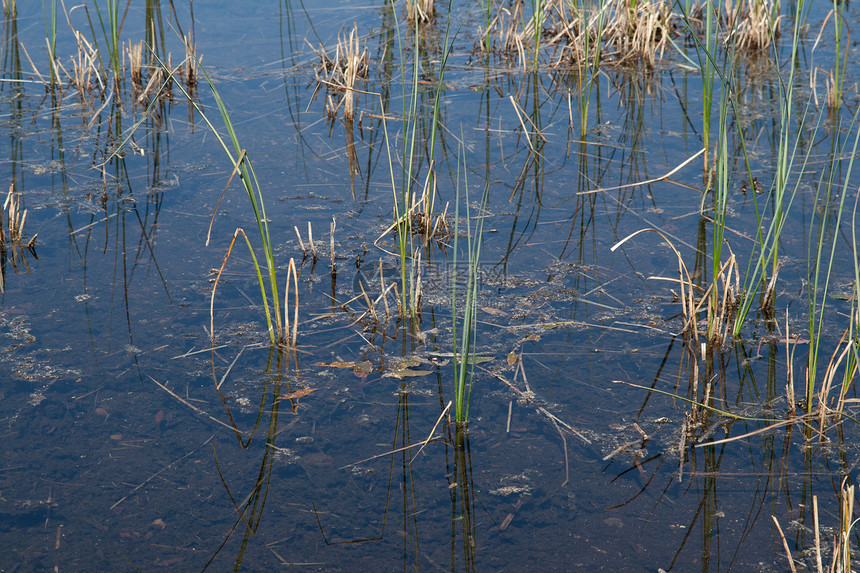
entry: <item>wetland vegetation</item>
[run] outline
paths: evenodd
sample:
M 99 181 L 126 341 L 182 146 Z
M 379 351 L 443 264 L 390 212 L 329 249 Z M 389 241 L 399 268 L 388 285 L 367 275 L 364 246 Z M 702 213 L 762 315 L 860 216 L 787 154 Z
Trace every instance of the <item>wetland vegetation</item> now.
M 244 5 L 147 0 L 24 3 L 4 0 L 2 131 L 8 189 L 0 214 L 0 533 L 0 563 L 14 571 L 81 570 L 98 563 L 113 570 L 473 570 L 848 571 L 860 541 L 854 529 L 856 467 L 860 461 L 856 378 L 860 356 L 860 266 L 856 230 L 860 178 L 853 170 L 860 140 L 856 50 L 849 31 L 860 13 L 846 2 L 591 0 L 382 1 L 358 7 L 342 0 L 319 4 L 280 0 Z

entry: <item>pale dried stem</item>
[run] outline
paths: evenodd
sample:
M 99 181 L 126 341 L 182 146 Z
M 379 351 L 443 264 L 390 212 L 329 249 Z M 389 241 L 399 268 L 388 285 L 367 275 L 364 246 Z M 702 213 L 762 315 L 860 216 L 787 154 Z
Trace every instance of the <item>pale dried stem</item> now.
M 331 271 L 332 275 L 336 275 L 335 250 L 335 241 L 334 237 L 336 226 L 336 221 L 333 217 L 330 226 L 330 249 L 331 267 Z
M 305 245 L 302 239 L 300 232 L 297 227 L 298 226 L 294 226 L 294 229 L 301 248 L 303 252 L 303 254 L 306 258 L 308 255 L 308 250 Z
M 289 337 L 288 344 L 295 349 L 297 342 L 298 310 L 299 306 L 299 300 L 298 277 L 294 259 L 291 257 L 289 263 L 285 290 L 284 303 L 284 309 L 285 335 Z M 291 277 L 294 291 L 294 298 L 292 328 L 290 328 L 291 324 L 289 313 L 290 309 L 289 300 Z
M 776 517 L 772 515 L 772 519 L 778 531 L 780 537 L 782 541 L 784 549 L 786 553 L 789 565 L 792 573 L 797 573 L 789 546 L 782 529 Z
M 34 235 L 25 245 L 23 239 L 23 231 L 27 216 L 28 211 L 25 209 L 21 212 L 19 199 L 21 194 L 14 191 L 14 184 L 10 184 L 9 189 L 0 217 L 5 215 L 10 244 L 16 247 L 22 247 L 29 248 L 33 246 L 37 235 Z M 2 222 L 0 222 L 0 246 L 5 245 L 5 237 L 2 232 L 3 228 Z
M 127 52 L 129 64 L 129 68 L 132 82 L 135 87 L 139 89 L 143 87 L 143 72 L 142 68 L 144 43 L 142 41 L 135 45 L 129 40 Z
M 186 85 L 190 91 L 196 87 L 198 82 L 198 69 L 197 71 L 198 62 L 201 58 L 196 57 L 196 44 L 189 43 L 187 37 L 183 37 L 186 53 L 184 72 Z

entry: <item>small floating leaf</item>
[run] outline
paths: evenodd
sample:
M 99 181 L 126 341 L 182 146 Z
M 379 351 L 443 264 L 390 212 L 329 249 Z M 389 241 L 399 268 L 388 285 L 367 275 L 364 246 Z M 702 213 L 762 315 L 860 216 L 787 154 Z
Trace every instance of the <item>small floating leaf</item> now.
M 518 356 L 515 352 L 512 351 L 507 355 L 506 360 L 508 365 L 512 365 L 516 363 Z
M 541 339 L 540 335 L 535 334 L 532 334 L 522 339 L 521 343 L 522 342 L 536 341 L 535 342 L 542 340 Z
M 403 379 L 409 377 L 418 377 L 425 376 L 429 374 L 433 373 L 433 371 L 427 370 L 413 370 L 404 368 L 383 374 L 383 377 L 393 377 Z
M 317 364 L 317 366 L 325 367 L 338 368 L 353 368 L 357 365 L 355 363 L 349 362 L 333 361 L 335 362 L 326 363 L 322 362 Z
M 354 364 L 354 373 L 358 375 L 366 375 L 371 373 L 373 369 L 372 363 L 368 360 L 364 360 L 364 361 Z
M 508 316 L 508 313 L 502 310 L 491 307 L 482 307 L 481 310 L 491 315 L 500 317 L 504 317 Z
M 298 390 L 279 397 L 276 401 L 281 402 L 279 401 L 287 400 L 298 399 L 308 395 L 317 389 L 304 389 L 302 390 Z

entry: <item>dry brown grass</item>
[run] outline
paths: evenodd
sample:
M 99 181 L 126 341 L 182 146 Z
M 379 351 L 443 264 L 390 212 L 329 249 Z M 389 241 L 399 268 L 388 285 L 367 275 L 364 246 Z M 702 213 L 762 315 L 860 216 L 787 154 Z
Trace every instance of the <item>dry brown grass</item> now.
M 552 59 L 554 68 L 575 67 L 579 69 L 594 61 L 594 52 L 602 38 L 603 32 L 600 28 L 600 13 L 602 9 L 597 7 L 585 8 L 583 12 L 577 12 L 573 5 L 563 0 L 558 0 L 548 4 L 545 17 L 547 22 L 545 29 L 547 46 L 553 46 L 557 54 Z
M 407 0 L 406 7 L 407 21 L 411 23 L 428 23 L 434 21 L 436 16 L 435 0 Z
M 32 247 L 35 243 L 36 235 L 25 241 L 23 231 L 27 216 L 27 209 L 21 211 L 20 204 L 20 193 L 14 192 L 14 185 L 10 185 L 6 200 L 3 205 L 2 213 L 0 213 L 0 246 L 7 246 L 6 238 L 3 232 L 3 218 L 6 218 L 6 229 L 8 232 L 8 244 L 28 248 Z
M 311 46 L 312 50 L 316 53 L 320 60 L 315 69 L 316 80 L 319 86 L 325 86 L 327 93 L 326 110 L 330 117 L 335 117 L 342 105 L 344 109 L 344 118 L 348 121 L 352 121 L 354 114 L 356 84 L 359 79 L 368 79 L 369 59 L 366 44 L 362 47 L 358 34 L 357 27 L 355 23 L 348 36 L 340 34 L 334 55 L 330 56 L 325 47 L 320 45 L 318 49 Z M 333 98 L 334 94 L 340 95 L 340 101 L 336 104 Z
M 21 210 L 20 199 L 20 194 L 15 192 L 13 183 L 9 188 L 9 192 L 0 212 L 0 293 L 5 292 L 5 267 L 7 258 L 11 263 L 13 270 L 17 273 L 20 265 L 29 270 L 25 252 L 26 248 L 35 258 L 35 242 L 38 235 L 34 235 L 28 240 L 24 240 L 24 227 L 27 216 L 27 209 Z
M 478 43 L 478 48 L 509 61 L 516 61 L 519 68 L 525 69 L 528 61 L 526 53 L 526 47 L 532 26 L 529 22 L 524 26 L 519 25 L 522 21 L 524 4 L 522 0 L 515 0 L 509 8 L 503 5 L 499 5 L 499 9 L 485 30 L 481 30 L 480 39 Z
M 822 545 L 822 529 L 819 521 L 818 496 L 812 495 L 814 545 L 811 554 L 804 552 L 806 559 L 797 559 L 793 556 L 788 543 L 776 517 L 772 516 L 773 521 L 781 538 L 791 571 L 798 572 L 795 563 L 802 563 L 804 571 L 814 571 L 818 573 L 852 573 L 851 562 L 850 536 L 854 525 L 853 508 L 855 501 L 855 485 L 848 485 L 847 478 L 842 481 L 838 494 L 839 508 L 839 523 L 832 533 L 832 546 Z M 823 557 L 829 552 L 831 556 L 829 566 L 825 568 Z M 809 558 L 814 558 L 813 562 L 809 564 Z
M 722 265 L 718 274 L 711 283 L 709 290 L 703 298 L 707 298 L 708 334 L 708 343 L 715 346 L 723 346 L 730 338 L 730 330 L 733 325 L 735 316 L 739 305 L 739 299 L 741 288 L 738 265 L 734 254 L 730 253 L 728 260 Z M 713 296 L 708 296 L 712 289 L 717 293 Z
M 74 31 L 77 47 L 77 54 L 72 57 L 72 75 L 71 82 L 78 91 L 82 101 L 87 93 L 96 88 L 103 92 L 105 88 L 105 83 L 98 69 L 98 52 L 88 40 L 79 32 Z
M 580 11 L 564 0 L 550 0 L 545 3 L 541 19 L 541 50 L 553 53 L 549 60 L 553 68 L 579 67 L 584 63 L 589 49 L 593 51 L 600 41 L 601 60 L 612 66 L 636 63 L 652 68 L 666 51 L 670 36 L 676 35 L 676 17 L 672 11 L 673 4 L 668 0 L 609 0 L 605 4 L 583 7 Z M 482 31 L 479 47 L 511 60 L 516 59 L 518 67 L 524 68 L 528 65 L 527 50 L 534 41 L 535 17 L 525 20 L 523 2 L 517 0 L 510 8 L 501 5 L 487 30 Z
M 689 22 L 693 29 L 687 30 L 677 4 L 669 0 L 605 0 L 577 5 L 564 0 L 546 0 L 541 19 L 541 50 L 551 56 L 546 59 L 554 69 L 581 67 L 599 45 L 600 52 L 599 62 L 610 66 L 637 65 L 652 69 L 672 48 L 672 39 L 685 33 L 703 34 L 704 7 L 701 3 L 691 7 Z M 726 31 L 722 41 L 748 53 L 765 52 L 780 32 L 779 0 L 728 0 L 723 4 L 717 4 L 721 29 Z M 524 1 L 516 0 L 511 3 L 500 4 L 495 15 L 476 43 L 477 48 L 508 59 L 524 69 L 531 60 L 526 56 L 534 41 L 535 18 L 525 19 Z
M 183 37 L 185 48 L 186 46 L 186 56 L 183 74 L 186 86 L 190 95 L 196 93 L 196 88 L 198 84 L 198 62 L 202 59 L 198 57 L 196 51 L 197 50 L 196 43 L 190 43 L 187 37 Z
M 608 44 L 612 47 L 616 63 L 632 61 L 640 62 L 649 67 L 654 67 L 658 59 L 662 58 L 669 43 L 669 38 L 675 34 L 675 24 L 677 17 L 672 11 L 673 4 L 666 0 L 645 0 L 637 2 L 630 0 L 609 0 L 609 16 L 604 34 Z
M 778 37 L 782 16 L 779 16 L 779 0 L 737 0 L 737 4 L 732 5 L 732 0 L 727 0 L 724 7 L 723 18 L 725 27 L 729 32 L 724 40 L 726 44 L 734 42 L 737 49 L 749 52 L 762 52 L 769 48 L 774 38 Z
M 94 95 L 104 100 L 113 98 L 117 102 L 125 100 L 127 94 L 123 87 L 126 80 L 130 80 L 132 102 L 139 103 L 158 91 L 159 97 L 172 98 L 171 81 L 166 86 L 162 86 L 169 76 L 160 64 L 154 66 L 150 48 L 145 41 L 134 42 L 130 40 L 121 44 L 121 61 L 117 81 L 107 81 L 112 71 L 104 67 L 107 55 L 99 51 L 97 43 L 75 28 L 67 18 L 75 44 L 75 51 L 69 55 L 50 60 L 48 64 L 55 79 L 51 84 L 51 73 L 39 71 L 22 42 L 19 46 L 35 77 L 47 87 L 61 91 L 71 87 L 78 91 L 82 102 L 91 100 Z M 195 46 L 190 45 L 184 37 L 186 60 L 175 76 L 177 80 L 183 79 L 189 94 L 195 94 L 198 80 L 197 63 L 201 58 L 195 56 Z M 169 52 L 165 59 L 167 68 L 172 70 L 171 57 Z
M 130 40 L 126 52 L 128 59 L 129 68 L 131 80 L 134 87 L 139 90 L 143 88 L 143 62 L 144 44 L 142 41 L 134 45 Z

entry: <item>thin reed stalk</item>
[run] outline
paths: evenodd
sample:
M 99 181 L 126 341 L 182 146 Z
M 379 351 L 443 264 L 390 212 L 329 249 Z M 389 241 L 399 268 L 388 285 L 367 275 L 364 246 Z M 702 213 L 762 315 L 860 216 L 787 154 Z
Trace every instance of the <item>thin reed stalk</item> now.
M 122 46 L 120 39 L 121 25 L 119 15 L 119 0 L 107 0 L 107 11 L 106 22 L 99 4 L 98 0 L 93 0 L 99 25 L 108 51 L 108 68 L 112 70 L 115 84 L 114 86 L 117 97 L 119 97 L 122 74 L 120 65 Z M 94 40 L 96 36 L 95 32 L 95 28 L 87 9 L 87 15 Z M 99 50 L 100 58 L 101 61 L 101 50 Z M 102 62 L 103 70 L 105 64 Z
M 589 109 L 593 89 L 597 82 L 602 55 L 603 37 L 606 24 L 605 10 L 598 10 L 594 16 L 590 16 L 590 12 L 585 5 L 587 0 L 577 0 L 575 4 L 577 16 L 580 22 L 583 53 L 583 59 L 577 58 L 578 75 L 577 79 L 578 95 L 578 105 L 580 124 L 580 138 L 585 139 L 588 128 Z M 594 34 L 590 28 L 595 25 Z
M 57 55 L 56 51 L 57 29 L 58 11 L 57 0 L 51 0 L 49 8 L 49 13 L 45 14 L 46 38 L 48 49 L 48 53 L 50 60 L 50 82 L 51 86 L 58 85 L 59 79 L 56 68 Z
M 431 119 L 429 138 L 429 165 L 424 187 L 424 194 L 420 197 L 416 190 L 416 173 L 420 160 L 419 153 L 421 149 L 420 132 L 422 111 L 419 96 L 421 92 L 419 74 L 422 64 L 419 40 L 420 36 L 419 23 L 415 19 L 411 24 L 411 44 L 412 58 L 408 65 L 405 55 L 406 51 L 398 22 L 395 17 L 394 21 L 400 66 L 403 108 L 402 117 L 402 146 L 400 152 L 400 184 L 396 182 L 394 162 L 392 157 L 387 122 L 383 118 L 384 139 L 388 156 L 389 172 L 393 200 L 394 222 L 391 228 L 396 234 L 396 254 L 399 260 L 400 276 L 400 314 L 412 318 L 414 326 L 421 312 L 422 291 L 420 274 L 421 260 L 417 232 L 422 229 L 425 240 L 429 240 L 435 230 L 439 228 L 439 221 L 433 224 L 436 181 L 434 167 L 434 160 L 441 109 L 441 92 L 444 87 L 444 74 L 452 43 L 450 21 L 446 29 L 445 40 Z
M 465 154 L 465 150 L 461 145 L 457 184 L 457 196 L 455 210 L 455 220 L 452 292 L 452 334 L 454 347 L 455 387 L 455 416 L 458 424 L 463 425 L 468 424 L 470 399 L 474 374 L 474 349 L 477 336 L 477 323 L 476 325 L 479 269 L 485 213 L 489 198 L 489 185 L 485 183 L 476 225 L 473 229 Z M 457 286 L 459 282 L 459 255 L 461 174 L 465 207 L 466 235 L 467 239 L 466 280 L 460 332 L 458 339 Z

